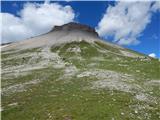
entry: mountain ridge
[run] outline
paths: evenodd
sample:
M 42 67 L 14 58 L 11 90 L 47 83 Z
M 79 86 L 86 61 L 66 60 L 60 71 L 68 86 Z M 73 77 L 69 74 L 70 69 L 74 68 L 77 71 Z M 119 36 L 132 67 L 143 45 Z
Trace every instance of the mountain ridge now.
M 159 105 L 160 101 L 159 97 L 160 79 L 159 69 L 160 63 L 157 59 L 153 59 L 133 51 L 111 43 L 104 41 L 94 34 L 93 29 L 88 28 L 71 24 L 71 27 L 66 26 L 56 27 L 57 29 L 40 36 L 26 40 L 10 44 L 3 48 L 1 55 L 2 60 L 1 65 L 2 71 L 1 75 L 2 95 L 2 105 L 1 110 L 3 120 L 29 120 L 33 119 L 42 120 L 120 120 L 156 120 L 160 117 L 159 110 Z M 92 31 L 91 33 L 86 31 Z
M 95 31 L 95 29 L 89 26 L 82 24 L 74 22 L 70 22 L 70 23 L 65 24 L 61 26 L 56 26 L 49 32 L 56 31 L 64 31 L 62 30 L 67 31 L 74 31 L 75 30 L 88 32 L 89 34 L 93 34 L 94 36 L 99 37 L 98 33 Z
M 49 32 L 42 35 L 41 35 L 31 38 L 25 40 L 19 41 L 12 43 L 9 44 L 2 48 L 2 51 L 13 49 L 24 49 L 37 47 L 48 46 L 56 44 L 61 44 L 67 42 L 80 41 L 84 40 L 88 42 L 98 41 L 102 41 L 103 43 L 103 40 L 99 37 L 97 32 L 92 28 L 86 25 L 70 22 L 72 23 L 65 24 L 61 26 L 56 26 Z M 110 45 L 122 48 L 122 47 L 112 43 L 106 42 L 104 43 L 109 44 L 111 44 Z

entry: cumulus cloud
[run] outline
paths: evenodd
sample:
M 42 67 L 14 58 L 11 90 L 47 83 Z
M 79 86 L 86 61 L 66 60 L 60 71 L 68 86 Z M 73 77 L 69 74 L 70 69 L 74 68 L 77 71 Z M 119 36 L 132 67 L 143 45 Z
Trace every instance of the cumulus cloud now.
M 160 2 L 127 2 L 121 1 L 123 2 L 118 2 L 114 5 L 116 6 L 109 6 L 106 11 L 99 23 L 96 29 L 100 36 L 107 38 L 109 37 L 113 37 L 114 38 L 114 42 L 116 42 L 121 45 L 134 45 L 139 43 L 141 42 L 137 39 L 141 34 L 142 32 L 146 27 L 149 22 L 150 24 L 152 13 L 158 10 L 160 10 Z
M 153 3 L 152 9 L 151 7 L 152 11 L 156 12 L 154 11 L 159 11 L 160 13 L 160 1 L 156 1 L 154 5 Z
M 74 21 L 75 15 L 75 14 L 71 6 L 63 6 L 59 4 L 55 3 L 49 3 L 47 0 L 44 4 L 32 3 L 27 3 L 25 4 L 23 9 L 19 12 L 19 17 L 9 13 L 1 13 L 2 23 L 2 41 L 3 43 L 10 42 L 14 41 L 21 40 L 42 34 L 47 32 L 52 29 L 55 25 L 62 25 L 69 22 Z
M 149 54 L 150 57 L 156 58 L 156 54 L 154 53 Z

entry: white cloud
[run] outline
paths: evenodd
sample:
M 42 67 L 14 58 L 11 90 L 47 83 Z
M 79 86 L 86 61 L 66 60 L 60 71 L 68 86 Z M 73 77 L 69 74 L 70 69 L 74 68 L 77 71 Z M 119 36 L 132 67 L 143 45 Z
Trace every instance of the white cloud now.
M 43 4 L 33 3 L 26 3 L 23 8 L 19 13 L 20 18 L 9 13 L 1 13 L 2 21 L 2 41 L 3 43 L 10 42 L 14 41 L 21 40 L 31 37 L 48 32 L 50 30 L 56 25 L 61 25 L 69 22 L 74 21 L 75 15 L 74 11 L 72 10 L 71 6 L 63 6 L 56 3 L 49 3 L 49 1 L 47 1 Z
M 156 12 L 154 11 L 160 11 L 160 1 L 156 1 L 154 5 L 152 7 L 152 11 Z
M 154 53 L 149 54 L 150 57 L 156 58 L 156 54 Z
M 141 35 L 142 32 L 146 27 L 149 22 L 150 24 L 152 13 L 158 10 L 159 10 L 159 2 L 127 2 L 121 1 L 123 2 L 117 2 L 115 6 L 109 6 L 106 11 L 106 12 L 98 24 L 97 28 L 97 32 L 98 32 L 100 36 L 107 38 L 110 36 L 111 36 L 114 38 L 114 42 L 116 42 L 121 45 L 131 45 L 140 43 L 140 41 L 136 39 Z

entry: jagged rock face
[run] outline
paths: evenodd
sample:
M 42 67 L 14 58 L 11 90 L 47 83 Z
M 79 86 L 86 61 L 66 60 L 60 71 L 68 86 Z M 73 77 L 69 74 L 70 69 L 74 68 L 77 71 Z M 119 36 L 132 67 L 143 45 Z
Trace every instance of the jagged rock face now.
M 96 29 L 94 29 L 89 26 L 77 23 L 72 22 L 61 26 L 56 26 L 51 30 L 54 31 L 83 31 L 93 35 L 93 36 L 97 36 L 98 38 L 98 33 L 94 30 Z

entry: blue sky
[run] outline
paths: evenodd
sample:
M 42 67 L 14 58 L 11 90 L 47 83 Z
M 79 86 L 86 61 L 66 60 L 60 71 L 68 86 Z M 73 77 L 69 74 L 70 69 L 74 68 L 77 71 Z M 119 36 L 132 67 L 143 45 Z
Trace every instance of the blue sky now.
M 153 53 L 156 54 L 156 57 L 160 58 L 160 23 L 159 22 L 159 17 L 160 17 L 160 8 L 156 7 L 153 6 L 155 3 L 146 4 L 145 2 L 137 3 L 131 5 L 129 4 L 124 5 L 124 3 L 122 3 L 112 2 L 112 1 L 90 1 L 91 2 L 83 1 L 83 2 L 55 2 L 62 7 L 60 9 L 58 8 L 59 11 L 65 15 L 66 14 L 66 9 L 69 11 L 67 14 L 68 14 L 68 16 L 65 16 L 66 19 L 61 21 L 59 24 L 63 24 L 68 22 L 72 20 L 83 24 L 86 24 L 97 29 L 102 38 L 104 38 L 107 41 L 113 42 L 114 41 L 117 44 L 123 45 L 125 47 L 142 53 L 147 54 L 147 55 Z M 4 19 L 6 21 L 9 19 L 11 19 L 10 21 L 14 21 L 15 20 L 16 22 L 13 22 L 13 24 L 11 24 L 12 22 L 7 22 L 4 23 L 7 24 L 9 28 L 15 24 L 21 27 L 20 28 L 24 28 L 24 25 L 23 26 L 20 26 L 22 24 L 26 24 L 26 22 L 24 22 L 24 17 L 28 9 L 26 11 L 24 10 L 21 14 L 21 12 L 23 9 L 25 9 L 26 2 L 14 2 L 14 1 L 6 2 L 6 1 L 4 1 L 2 2 L 2 13 L 9 13 L 6 15 L 9 16 L 9 15 L 14 15 L 10 17 L 6 17 L 6 20 Z M 138 12 L 131 12 L 130 8 L 132 8 L 133 5 L 133 8 L 136 7 L 136 9 L 141 9 L 141 13 Z M 9 35 L 11 36 L 14 36 L 14 32 L 12 31 L 12 33 L 10 34 L 9 33 L 6 34 L 6 39 L 10 39 L 8 38 Z M 4 38 L 3 38 L 3 28 L 2 28 L 2 42 L 6 41 L 4 39 L 5 38 L 5 32 L 4 32 Z M 43 33 L 48 30 L 48 28 L 38 33 L 35 33 L 36 36 L 37 34 Z M 52 18 L 55 18 L 58 17 L 58 18 L 61 18 L 61 16 L 54 16 L 53 14 Z M 127 13 L 125 13 L 123 14 L 123 11 L 124 9 L 127 10 Z M 31 36 L 29 33 L 25 37 L 23 36 L 21 38 L 27 38 L 29 34 Z M 66 6 L 69 5 L 69 8 L 68 7 L 64 9 L 62 8 Z M 41 4 L 44 4 L 44 2 L 37 2 Z M 116 12 L 118 10 L 118 11 L 122 11 L 122 14 L 120 14 L 121 12 Z M 115 16 L 115 14 L 118 19 L 114 19 Z M 3 25 L 3 16 L 2 16 L 2 25 Z M 122 23 L 122 25 L 121 26 L 118 26 L 119 25 L 119 23 Z M 17 20 L 18 22 L 20 21 L 20 25 L 17 23 Z M 137 16 L 140 17 L 135 19 L 135 16 L 137 17 Z M 141 8 L 138 7 L 139 5 L 142 6 Z M 124 22 L 123 21 L 126 21 L 126 23 L 123 25 Z M 21 18 L 23 18 L 23 23 L 22 22 Z M 53 2 L 47 4 L 53 4 Z M 115 21 L 115 22 L 110 22 L 110 21 Z M 52 10 L 52 8 L 48 8 Z M 148 17 L 144 17 L 144 15 Z M 64 18 L 64 16 L 62 16 L 62 18 Z M 131 21 L 130 19 L 134 19 Z M 38 10 L 36 9 L 33 11 Z M 48 24 L 46 26 L 51 24 Z M 30 28 L 27 26 L 27 28 Z M 15 36 L 16 36 L 16 33 L 15 33 Z M 11 37 L 11 38 L 14 38 L 14 37 Z M 123 38 L 126 40 L 123 40 Z M 9 40 L 7 42 L 10 42 Z M 33 2 L 31 2 L 33 4 Z M 147 8 L 146 6 L 148 6 Z M 33 14 L 35 13 L 33 12 Z M 33 17 L 32 19 L 34 19 Z M 56 23 L 54 25 L 56 25 Z M 134 31 L 133 29 L 135 29 Z M 21 34 L 23 34 L 22 32 Z M 33 34 L 32 36 L 34 36 Z M 12 40 L 11 42 L 13 42 Z M 57 8 L 56 8 L 57 11 Z M 153 9 L 153 10 L 150 10 Z M 34 28 L 36 30 L 35 28 L 37 27 Z M 23 31 L 23 30 L 20 30 Z M 4 27 L 5 28 L 5 26 Z M 16 39 L 15 40 L 16 41 Z

